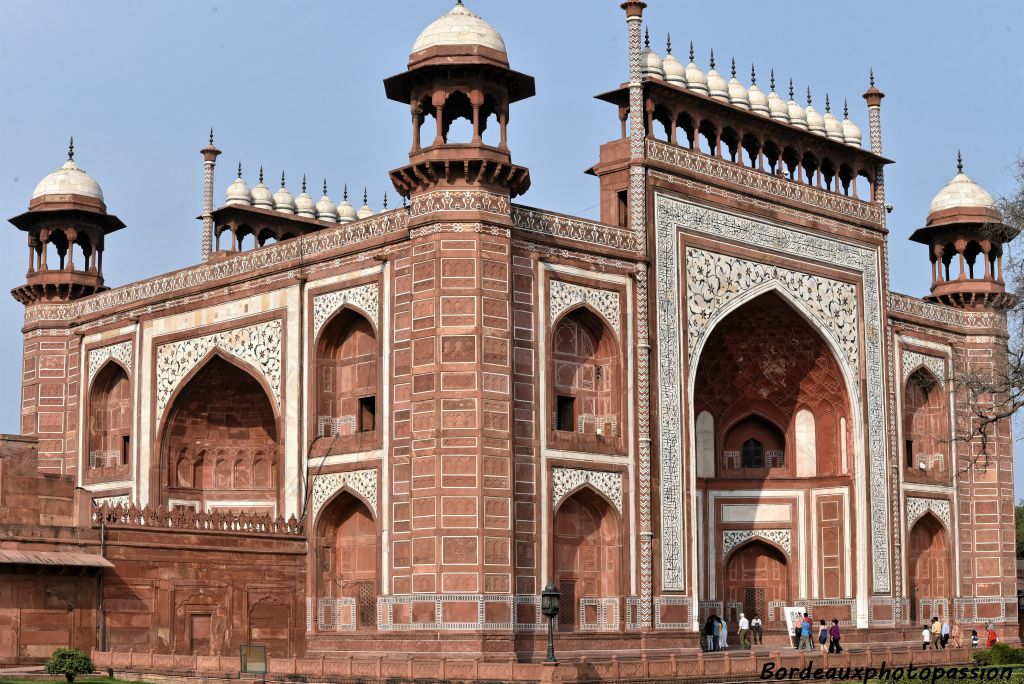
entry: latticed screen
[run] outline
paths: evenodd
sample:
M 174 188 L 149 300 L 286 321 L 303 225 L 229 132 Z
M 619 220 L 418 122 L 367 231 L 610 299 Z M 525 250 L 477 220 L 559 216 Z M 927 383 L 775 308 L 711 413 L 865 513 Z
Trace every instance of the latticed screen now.
M 357 599 L 358 621 L 360 627 L 376 627 L 376 597 L 373 582 L 359 582 L 357 585 Z
M 559 624 L 562 629 L 571 630 L 575 629 L 577 617 L 576 614 L 576 581 L 563 581 L 559 588 L 561 595 L 558 618 Z

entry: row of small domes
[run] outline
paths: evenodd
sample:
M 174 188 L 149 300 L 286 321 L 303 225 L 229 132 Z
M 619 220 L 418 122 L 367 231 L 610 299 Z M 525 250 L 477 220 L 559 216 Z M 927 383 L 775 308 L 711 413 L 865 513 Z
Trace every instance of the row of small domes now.
M 244 205 L 273 210 L 286 214 L 291 214 L 333 223 L 344 223 L 366 218 L 376 213 L 367 205 L 367 194 L 364 188 L 363 206 L 356 210 L 348 201 L 347 184 L 344 189 L 342 202 L 336 204 L 328 197 L 326 178 L 323 184 L 323 195 L 317 202 L 306 192 L 306 177 L 303 177 L 301 193 L 295 198 L 286 187 L 283 171 L 279 191 L 273 193 L 264 183 L 262 166 L 260 167 L 258 183 L 251 190 L 242 178 L 241 167 L 239 162 L 237 177 L 229 186 L 226 192 L 226 205 Z M 383 209 L 387 210 L 387 195 L 385 194 Z
M 779 120 L 838 142 L 860 147 L 862 143 L 861 131 L 848 117 L 847 109 L 844 103 L 844 119 L 840 120 L 831 113 L 829 99 L 826 94 L 825 114 L 818 113 L 812 105 L 810 89 L 807 90 L 807 108 L 795 102 L 792 80 L 790 82 L 788 103 L 775 91 L 774 70 L 771 76 L 771 91 L 766 94 L 757 86 L 755 69 L 751 67 L 751 84 L 749 88 L 743 85 L 736 77 L 735 59 L 732 63 L 731 78 L 728 82 L 715 69 L 714 51 L 711 51 L 710 69 L 706 74 L 694 61 L 694 50 L 691 42 L 689 63 L 685 66 L 672 55 L 670 36 L 667 42 L 665 58 L 661 57 L 650 48 L 649 37 L 645 30 L 645 47 L 643 51 L 641 65 L 644 76 L 663 80 L 692 90 L 742 109 L 749 110 L 768 118 Z

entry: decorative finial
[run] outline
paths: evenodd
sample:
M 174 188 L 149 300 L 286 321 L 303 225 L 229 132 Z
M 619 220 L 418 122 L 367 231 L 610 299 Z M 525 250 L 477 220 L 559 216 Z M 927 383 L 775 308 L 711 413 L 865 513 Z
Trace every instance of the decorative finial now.
M 666 47 L 666 53 L 667 55 L 671 55 L 671 38 L 670 34 L 671 33 L 667 34 Z
M 807 103 L 809 107 L 812 105 L 812 101 L 811 90 L 809 86 L 808 85 L 807 92 Z
M 756 85 L 756 73 L 755 66 L 756 65 L 752 64 L 751 69 L 751 85 Z
M 286 172 L 282 171 L 281 178 L 281 188 L 285 188 L 285 173 Z
M 407 203 L 406 198 L 403 194 L 402 199 L 402 207 L 405 208 L 407 207 Z
M 368 200 L 367 189 L 364 185 L 364 189 L 363 204 L 366 205 L 368 204 Z
M 327 182 L 325 177 L 323 180 L 323 195 L 327 196 Z
M 963 166 L 961 153 L 959 149 L 958 148 L 957 161 L 957 165 L 958 173 L 962 173 L 963 171 Z
M 213 127 L 211 127 L 209 137 L 209 145 L 213 147 L 214 141 L 214 131 Z
M 870 87 L 874 87 L 875 86 L 875 82 L 873 70 L 873 66 L 869 71 L 869 83 Z
M 649 30 L 646 26 L 645 29 L 645 34 L 644 41 L 645 49 L 649 50 L 650 49 L 649 40 Z
M 261 185 L 264 181 L 264 173 L 262 165 L 259 168 L 259 172 L 258 181 Z
M 343 187 L 343 201 L 347 202 L 347 196 L 348 198 L 347 191 L 347 183 L 345 183 Z
M 736 64 L 734 56 L 731 61 L 731 74 L 732 78 L 736 78 Z
M 237 172 L 237 176 L 240 180 L 242 176 L 242 165 L 240 161 L 238 163 Z
M 303 174 L 301 186 L 301 191 L 302 193 L 306 193 L 306 189 L 307 183 L 305 174 Z
M 383 210 L 386 211 L 388 207 L 388 196 L 387 191 L 385 191 L 383 201 Z
M 775 90 L 775 80 L 774 71 L 773 67 L 770 71 L 770 87 L 772 92 L 776 91 Z
M 847 101 L 848 100 L 844 99 L 843 114 L 844 112 L 844 119 L 848 119 L 848 106 Z
M 826 113 L 830 113 L 830 102 L 829 95 L 830 94 L 826 93 L 825 108 Z
M 789 96 L 790 100 L 794 100 L 794 87 L 792 78 L 790 78 L 789 83 Z
M 713 49 L 711 49 L 710 52 L 710 69 L 714 70 L 715 68 L 715 61 Z
M 73 136 L 70 137 L 68 152 L 68 160 L 73 162 L 74 154 L 74 145 Z
M 689 47 L 689 58 L 691 63 L 694 62 L 695 56 L 693 41 L 691 39 Z

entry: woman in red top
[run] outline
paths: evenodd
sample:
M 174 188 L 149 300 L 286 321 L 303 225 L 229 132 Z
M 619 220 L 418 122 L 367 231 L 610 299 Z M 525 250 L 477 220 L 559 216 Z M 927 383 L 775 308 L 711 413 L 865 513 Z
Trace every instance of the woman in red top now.
M 990 629 L 988 632 L 988 637 L 987 646 L 990 648 L 996 644 L 998 640 L 997 635 L 994 629 Z

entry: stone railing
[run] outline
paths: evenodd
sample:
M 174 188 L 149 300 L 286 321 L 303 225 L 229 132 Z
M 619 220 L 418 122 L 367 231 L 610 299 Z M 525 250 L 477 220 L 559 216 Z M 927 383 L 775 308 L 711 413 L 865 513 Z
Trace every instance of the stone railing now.
M 891 314 L 902 314 L 918 317 L 939 325 L 950 325 L 963 328 L 990 328 L 1002 332 L 1006 332 L 1007 322 L 1005 314 L 996 313 L 985 311 L 967 311 L 944 305 L 934 303 L 899 293 L 891 292 L 888 296 L 888 307 Z
M 121 453 L 116 450 L 98 450 L 89 452 L 89 465 L 90 469 L 107 468 L 120 465 Z
M 641 247 L 641 241 L 635 232 L 625 227 L 618 227 L 589 220 L 513 204 L 511 214 L 512 224 L 519 230 L 534 232 L 594 245 L 606 246 L 629 251 L 638 251 Z
M 92 510 L 92 521 L 94 526 L 126 528 L 147 528 L 271 534 L 303 535 L 303 528 L 293 515 L 287 521 L 279 516 L 275 518 L 267 514 L 251 514 L 221 510 L 215 510 L 209 513 L 179 506 L 169 511 L 148 506 L 140 508 L 133 504 L 126 506 L 119 504 L 112 506 L 105 503 Z

